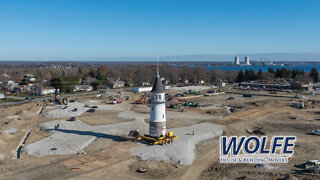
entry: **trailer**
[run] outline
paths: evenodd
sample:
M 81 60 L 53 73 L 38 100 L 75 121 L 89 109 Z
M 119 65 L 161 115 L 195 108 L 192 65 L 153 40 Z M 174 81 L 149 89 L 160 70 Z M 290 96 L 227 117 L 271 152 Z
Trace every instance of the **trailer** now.
M 138 139 L 139 142 L 140 140 L 140 142 L 152 145 L 164 145 L 168 144 L 173 143 L 173 140 L 177 138 L 178 138 L 178 136 L 174 136 L 173 131 L 168 131 L 168 132 L 165 136 L 161 136 L 157 138 L 149 136 L 149 135 L 140 136 Z

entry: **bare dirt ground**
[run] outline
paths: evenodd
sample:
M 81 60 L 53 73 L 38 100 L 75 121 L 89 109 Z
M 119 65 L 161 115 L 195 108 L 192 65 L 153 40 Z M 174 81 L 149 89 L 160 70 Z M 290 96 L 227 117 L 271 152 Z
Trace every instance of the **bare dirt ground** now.
M 181 165 L 166 161 L 146 161 L 138 159 L 130 154 L 130 149 L 137 146 L 136 142 L 122 141 L 116 141 L 106 138 L 98 138 L 83 150 L 87 154 L 69 155 L 59 155 L 36 157 L 22 152 L 20 160 L 12 160 L 13 153 L 27 129 L 32 129 L 31 135 L 25 144 L 29 144 L 50 135 L 46 132 L 40 129 L 39 124 L 59 119 L 64 120 L 68 118 L 49 118 L 37 114 L 42 107 L 49 107 L 44 109 L 42 114 L 53 110 L 51 104 L 44 104 L 30 103 L 19 106 L 3 108 L 0 109 L 0 179 L 320 179 L 319 174 L 312 174 L 302 171 L 301 164 L 310 159 L 320 159 L 320 137 L 307 134 L 313 130 L 320 129 L 320 107 L 317 102 L 308 109 L 297 109 L 290 106 L 291 102 L 300 100 L 287 98 L 263 96 L 254 96 L 250 98 L 245 98 L 238 94 L 230 94 L 226 93 L 218 96 L 200 97 L 187 100 L 195 101 L 206 105 L 195 108 L 185 108 L 184 113 L 176 109 L 167 109 L 167 128 L 184 127 L 206 122 L 224 126 L 224 135 L 230 136 L 251 135 L 246 132 L 247 128 L 261 127 L 266 136 L 271 137 L 277 135 L 297 136 L 295 151 L 288 164 L 271 164 L 275 169 L 258 168 L 253 164 L 219 164 L 219 143 L 218 138 L 204 140 L 197 144 L 195 152 L 196 158 L 191 165 Z M 93 113 L 83 113 L 77 118 L 90 125 L 103 125 L 129 121 L 119 117 L 119 110 L 98 110 Z M 148 105 L 131 104 L 143 94 L 129 93 L 132 98 L 119 106 L 129 109 L 146 117 L 148 123 L 149 109 Z M 90 105 L 105 105 L 109 100 L 86 97 L 78 97 L 79 101 L 95 100 Z M 225 112 L 224 106 L 229 106 L 235 108 L 232 113 Z M 147 168 L 148 172 L 143 174 L 136 171 L 140 168 Z M 307 96 L 307 98 L 317 100 L 320 96 Z M 16 128 L 15 133 L 7 133 L 6 130 Z M 236 98 L 233 100 L 225 100 L 231 96 Z M 213 111 L 208 114 L 208 110 Z M 295 94 L 287 94 L 293 96 Z

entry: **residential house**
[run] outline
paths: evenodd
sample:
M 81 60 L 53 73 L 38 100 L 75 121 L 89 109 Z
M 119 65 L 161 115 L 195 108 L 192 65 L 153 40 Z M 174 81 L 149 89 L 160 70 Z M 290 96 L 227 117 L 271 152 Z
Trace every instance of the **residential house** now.
M 3 93 L 0 91 L 0 99 L 3 99 L 5 97 Z
M 89 85 L 76 85 L 71 87 L 73 92 L 84 91 L 92 91 L 93 89 L 93 87 Z
M 54 87 L 41 87 L 39 88 L 38 89 L 38 93 L 37 91 L 38 96 L 45 95 L 54 94 L 56 90 Z
M 225 86 L 227 84 L 225 82 L 219 81 L 217 82 L 216 83 L 215 81 L 214 86 L 221 87 Z
M 148 82 L 142 82 L 141 85 L 144 86 L 150 86 L 152 85 Z
M 123 88 L 125 86 L 125 82 L 118 80 L 117 80 L 112 83 L 112 88 Z

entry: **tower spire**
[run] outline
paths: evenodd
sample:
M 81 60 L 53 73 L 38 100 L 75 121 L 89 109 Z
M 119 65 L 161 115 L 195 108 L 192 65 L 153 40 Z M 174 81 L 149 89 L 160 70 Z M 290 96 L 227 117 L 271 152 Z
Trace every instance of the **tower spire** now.
M 159 75 L 159 57 L 158 55 L 157 62 L 157 77 L 161 77 Z

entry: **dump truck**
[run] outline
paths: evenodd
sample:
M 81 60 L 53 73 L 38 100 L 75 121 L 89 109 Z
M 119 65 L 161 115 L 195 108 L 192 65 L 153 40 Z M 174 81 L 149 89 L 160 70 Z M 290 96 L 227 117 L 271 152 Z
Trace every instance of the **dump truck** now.
M 140 140 L 140 142 L 152 145 L 164 145 L 168 144 L 173 143 L 173 140 L 179 137 L 177 135 L 176 137 L 173 133 L 173 131 L 168 131 L 166 135 L 165 136 L 161 136 L 157 138 L 149 136 L 149 135 L 140 136 L 138 139 L 139 142 Z

